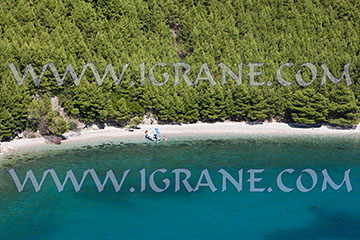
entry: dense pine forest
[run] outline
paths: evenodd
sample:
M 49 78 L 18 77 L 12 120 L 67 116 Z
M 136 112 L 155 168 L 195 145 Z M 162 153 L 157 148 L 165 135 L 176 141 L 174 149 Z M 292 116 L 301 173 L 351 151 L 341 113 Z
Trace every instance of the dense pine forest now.
M 274 120 L 291 123 L 352 125 L 360 122 L 360 2 L 356 0 L 306 0 L 302 1 L 264 0 L 223 1 L 215 0 L 130 0 L 1 0 L 0 8 L 0 140 L 10 139 L 24 131 L 40 131 L 42 135 L 61 134 L 70 129 L 76 129 L 79 121 L 86 124 L 109 124 L 119 126 L 138 124 L 146 114 L 150 114 L 162 123 L 193 123 L 197 121 L 212 122 L 229 120 L 255 122 Z M 71 63 L 79 76 L 84 64 L 93 62 L 102 77 L 107 64 L 112 64 L 119 76 L 125 63 L 131 63 L 117 87 L 109 74 L 102 86 L 98 86 L 91 71 L 87 71 L 80 84 L 76 87 L 69 74 L 63 85 L 58 86 L 52 72 L 47 69 L 39 86 L 35 86 L 29 74 L 22 85 L 18 86 L 8 66 L 12 61 L 21 74 L 30 62 L 39 76 L 45 63 L 53 62 L 62 76 L 67 64 Z M 311 62 L 316 66 L 318 74 L 313 83 L 305 88 L 295 83 L 285 88 L 276 81 L 276 69 L 287 61 L 295 64 L 292 68 L 283 68 L 283 78 L 291 82 L 295 82 L 295 75 L 302 63 Z M 191 67 L 188 77 L 194 81 L 202 64 L 207 63 L 217 85 L 212 86 L 209 81 L 199 81 L 198 85 L 188 86 L 182 78 L 179 85 L 174 86 L 174 69 L 171 65 L 178 62 L 188 63 Z M 159 62 L 167 63 L 167 67 L 158 67 L 154 70 L 157 81 L 164 81 L 164 70 L 170 74 L 168 82 L 160 87 L 152 85 L 148 78 L 146 84 L 140 85 L 139 65 L 144 62 L 147 76 L 150 67 Z M 352 84 L 347 86 L 344 78 L 338 85 L 329 81 L 321 87 L 322 67 L 324 62 L 336 78 L 340 78 L 345 66 L 349 61 Z M 225 64 L 238 75 L 238 64 L 243 63 L 242 85 L 238 85 L 228 76 L 226 85 L 220 85 L 222 72 L 219 63 Z M 273 83 L 260 86 L 249 86 L 248 63 L 265 63 L 256 71 L 264 71 L 255 80 Z M 56 97 L 59 101 L 65 115 L 54 109 L 51 103 Z M 310 69 L 303 68 L 303 81 L 311 82 Z

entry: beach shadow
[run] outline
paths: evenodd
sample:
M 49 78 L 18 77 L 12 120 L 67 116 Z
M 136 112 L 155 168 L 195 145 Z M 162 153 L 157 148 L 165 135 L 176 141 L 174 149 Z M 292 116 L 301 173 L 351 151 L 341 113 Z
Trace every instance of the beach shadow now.
M 258 121 L 255 121 L 251 122 L 246 122 L 247 125 L 263 125 L 263 122 Z
M 356 240 L 360 238 L 360 216 L 345 212 L 337 212 L 329 210 L 322 209 L 315 206 L 311 206 L 310 210 L 315 216 L 314 221 L 310 222 L 307 226 L 302 228 L 286 229 L 278 229 L 273 232 L 269 234 L 265 235 L 264 240 L 305 240 L 328 239 L 337 239 Z
M 345 130 L 352 130 L 356 129 L 357 126 L 355 125 L 343 125 L 331 124 L 327 124 L 328 127 L 332 129 Z
M 317 124 L 310 124 L 294 123 L 287 123 L 288 125 L 289 126 L 293 128 L 319 128 L 323 125 L 319 123 Z

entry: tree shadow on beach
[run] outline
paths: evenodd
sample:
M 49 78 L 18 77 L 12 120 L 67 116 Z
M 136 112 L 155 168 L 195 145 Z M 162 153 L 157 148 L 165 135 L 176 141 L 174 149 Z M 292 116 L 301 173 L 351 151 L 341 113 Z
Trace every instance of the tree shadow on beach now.
M 323 125 L 319 123 L 317 124 L 312 124 L 296 123 L 286 123 L 292 128 L 319 128 Z

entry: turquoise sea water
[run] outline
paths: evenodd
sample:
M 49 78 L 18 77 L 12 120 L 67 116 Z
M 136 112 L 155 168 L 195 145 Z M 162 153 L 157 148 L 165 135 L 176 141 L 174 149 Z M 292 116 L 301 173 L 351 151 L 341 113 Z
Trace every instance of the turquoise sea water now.
M 198 139 L 170 141 L 157 143 L 148 142 L 128 143 L 112 143 L 84 146 L 77 148 L 54 150 L 6 159 L 2 162 L 0 173 L 0 239 L 194 239 L 301 240 L 310 240 L 360 239 L 360 139 L 353 137 L 294 137 L 280 136 L 276 137 L 244 136 L 238 138 Z M 14 169 L 22 182 L 27 171 L 32 169 L 39 182 L 43 171 L 50 168 L 54 169 L 62 182 L 67 171 L 72 169 L 79 182 L 84 170 L 94 169 L 102 182 L 107 171 L 111 169 L 120 181 L 124 170 L 131 169 L 120 191 L 116 192 L 109 181 L 103 191 L 99 193 L 90 175 L 85 180 L 84 185 L 79 192 L 75 192 L 70 180 L 66 184 L 63 192 L 59 192 L 50 176 L 47 177 L 40 191 L 36 192 L 29 181 L 22 192 L 18 191 L 8 171 Z M 217 191 L 213 192 L 209 187 L 200 186 L 198 191 L 188 192 L 184 185 L 180 185 L 180 191 L 175 192 L 175 175 L 170 171 L 181 168 L 188 169 L 191 173 L 189 183 L 193 189 L 197 184 L 202 170 L 207 169 Z M 317 173 L 318 179 L 316 186 L 308 193 L 300 192 L 296 187 L 296 181 L 303 169 L 312 169 Z M 344 184 L 338 191 L 330 188 L 321 193 L 323 179 L 322 172 L 325 168 L 335 183 L 340 184 L 346 170 L 351 169 L 350 175 L 352 191 L 348 192 Z M 222 192 L 222 175 L 216 171 L 224 169 L 238 180 L 238 171 L 243 168 L 243 184 L 240 192 L 228 181 L 226 191 Z M 159 187 L 164 188 L 163 178 L 168 178 L 170 182 L 168 189 L 160 193 L 155 192 L 149 185 L 149 176 L 155 169 L 167 169 L 166 173 L 156 173 L 155 181 Z M 250 192 L 249 169 L 266 169 L 255 176 L 263 179 L 255 184 L 256 188 L 265 188 L 265 192 Z M 293 174 L 283 174 L 283 183 L 294 190 L 288 193 L 281 191 L 277 185 L 277 176 L 283 169 L 294 169 Z M 146 170 L 146 190 L 141 192 L 141 178 L 139 172 L 142 168 Z M 310 188 L 312 184 L 309 174 L 303 174 L 302 181 L 304 187 Z M 131 192 L 130 187 L 134 187 L 135 191 Z M 274 191 L 268 192 L 269 186 Z M 207 182 L 204 177 L 202 183 Z

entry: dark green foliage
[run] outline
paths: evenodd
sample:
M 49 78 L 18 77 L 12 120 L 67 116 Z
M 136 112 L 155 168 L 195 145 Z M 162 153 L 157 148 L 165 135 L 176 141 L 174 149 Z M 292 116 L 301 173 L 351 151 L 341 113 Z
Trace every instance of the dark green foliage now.
M 78 118 L 85 122 L 103 122 L 107 119 L 109 114 L 109 110 L 111 107 L 111 103 L 108 99 L 109 92 L 104 92 L 104 88 L 97 87 L 95 83 L 92 84 L 87 81 L 83 81 L 79 86 L 74 88 L 73 92 L 67 102 L 67 110 L 69 115 L 73 117 Z M 122 104 L 122 101 L 117 101 L 113 104 L 117 107 L 123 107 L 121 105 L 117 106 L 117 104 Z M 114 111 L 116 112 L 116 107 Z
M 263 121 L 267 118 L 269 118 L 270 106 L 267 101 L 269 101 L 262 95 L 264 94 L 261 90 L 260 88 L 256 88 L 254 87 L 250 89 L 250 108 L 248 114 L 248 118 L 252 121 Z
M 234 89 L 233 95 L 234 103 L 232 107 L 231 116 L 234 120 L 246 120 L 250 109 L 250 102 L 251 96 L 250 98 L 249 90 L 247 86 L 239 86 Z
M 0 6 L 0 139 L 9 139 L 30 126 L 38 128 L 39 118 L 46 118 L 48 127 L 45 132 L 56 134 L 67 129 L 66 124 L 57 115 L 53 116 L 47 102 L 43 113 L 38 102 L 29 104 L 35 96 L 57 96 L 68 116 L 79 119 L 87 123 L 106 123 L 120 125 L 132 124 L 131 119 L 142 119 L 143 115 L 150 112 L 162 123 L 235 120 L 240 121 L 262 121 L 270 119 L 308 123 L 356 124 L 359 120 L 360 58 L 359 50 L 360 42 L 360 3 L 354 0 L 312 1 L 224 1 L 212 0 L 206 1 L 108 0 L 66 0 L 22 1 L 2 0 Z M 114 85 L 109 75 L 102 86 L 98 87 L 90 70 L 86 72 L 81 84 L 76 88 L 68 75 L 63 86 L 58 86 L 51 72 L 47 70 L 38 87 L 34 87 L 31 78 L 27 77 L 22 87 L 17 87 L 7 64 L 13 62 L 22 74 L 27 64 L 32 63 L 39 76 L 44 64 L 52 61 L 62 77 L 67 63 L 72 63 L 78 76 L 84 63 L 93 62 L 102 76 L 107 64 L 111 63 L 119 76 L 125 63 L 131 63 L 118 87 Z M 289 87 L 280 86 L 276 81 L 275 74 L 278 67 L 285 62 L 293 62 L 295 67 L 283 69 L 283 78 L 293 83 L 300 64 L 307 62 L 314 63 L 318 69 L 316 81 L 307 89 L 299 89 L 296 83 Z M 188 76 L 194 82 L 202 63 L 208 63 L 212 75 L 218 84 L 212 87 L 208 81 L 202 81 L 196 86 L 187 86 L 181 76 L 179 85 L 174 86 L 174 68 L 169 66 L 176 62 L 190 63 L 192 69 Z M 320 65 L 325 62 L 335 77 L 340 77 L 346 63 L 351 62 L 351 74 L 354 84 L 349 87 L 337 85 L 319 87 L 322 73 Z M 160 87 L 154 87 L 148 80 L 144 86 L 140 86 L 139 64 L 145 62 L 146 78 L 152 65 L 159 62 L 166 62 L 168 67 L 155 69 L 155 76 L 158 81 L 164 81 L 162 74 L 166 71 L 170 76 L 169 82 Z M 216 66 L 222 62 L 237 74 L 237 64 L 243 63 L 242 85 L 238 87 L 228 75 L 226 86 L 220 86 L 221 69 Z M 264 66 L 257 70 L 264 72 L 255 80 L 267 82 L 271 81 L 273 86 L 249 87 L 246 64 L 265 62 Z M 305 81 L 310 81 L 310 73 L 305 68 L 303 76 Z M 136 84 L 130 88 L 130 81 Z
M 201 88 L 198 89 L 199 93 L 199 97 L 200 115 L 201 120 L 213 122 L 214 121 L 219 121 L 224 120 L 227 116 L 226 117 L 225 102 L 224 94 L 220 86 L 218 85 L 214 86 L 216 87 L 208 86 L 204 86 L 200 89 Z
M 4 140 L 9 139 L 12 137 L 15 126 L 14 121 L 10 112 L 5 108 L 0 108 L 1 113 L 0 116 L 0 141 Z
M 356 100 L 353 92 L 347 87 L 340 85 L 339 84 L 339 88 L 335 88 L 330 92 L 329 97 L 330 101 L 329 110 L 329 122 L 334 124 L 343 125 L 349 125 L 358 124 L 360 115 L 360 110 Z
M 18 133 L 25 129 L 28 124 L 27 114 L 27 110 L 29 105 L 30 100 L 30 96 L 27 91 L 26 87 L 18 88 L 14 81 L 5 80 L 0 87 L 0 139 L 10 139 Z
M 301 89 L 296 91 L 289 102 L 289 107 L 291 114 L 291 116 L 294 122 L 307 124 L 322 123 L 326 122 L 328 111 L 328 100 L 325 96 L 313 89 L 308 88 L 306 89 Z

